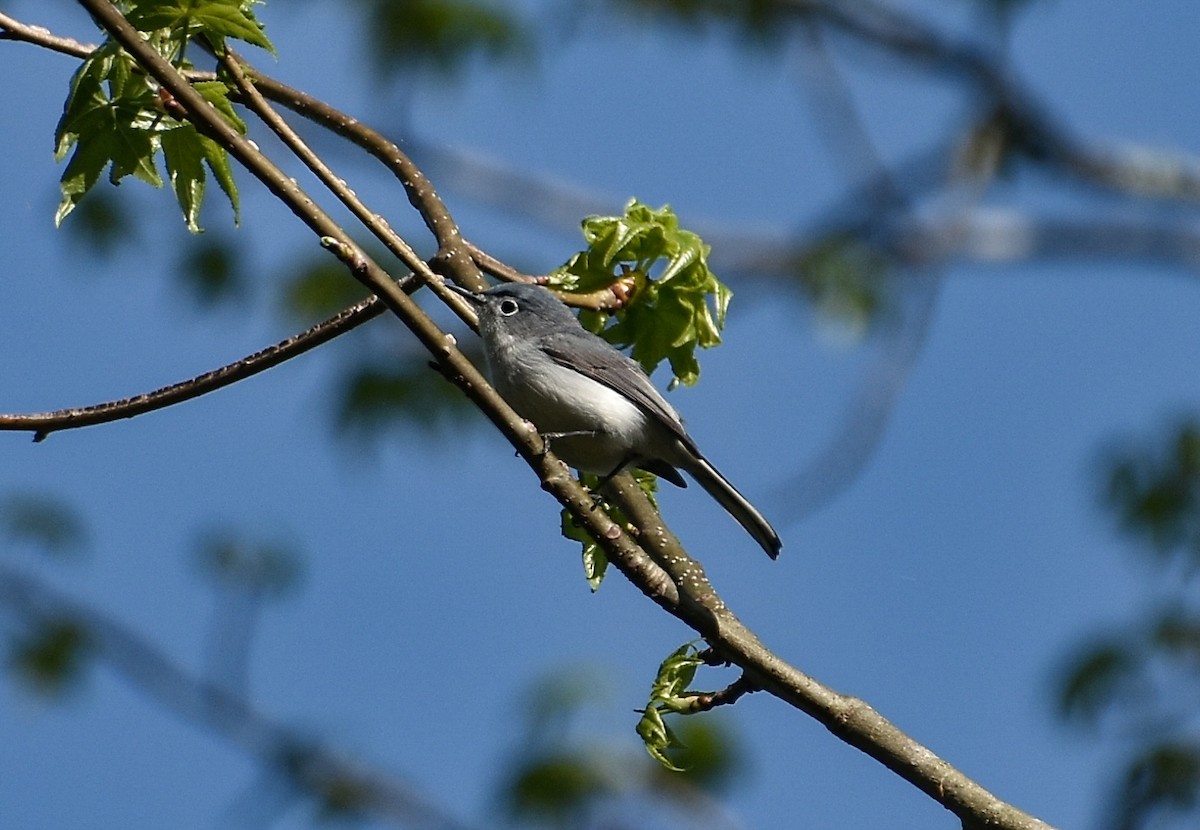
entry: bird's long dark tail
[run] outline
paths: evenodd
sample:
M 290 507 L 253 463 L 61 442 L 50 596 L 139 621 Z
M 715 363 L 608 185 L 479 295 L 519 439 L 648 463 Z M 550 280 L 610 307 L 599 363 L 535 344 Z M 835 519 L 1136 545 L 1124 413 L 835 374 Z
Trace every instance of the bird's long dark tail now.
M 777 557 L 782 547 L 781 539 L 766 518 L 709 462 L 700 455 L 689 459 L 686 469 L 699 484 L 732 515 L 761 546 L 773 560 Z

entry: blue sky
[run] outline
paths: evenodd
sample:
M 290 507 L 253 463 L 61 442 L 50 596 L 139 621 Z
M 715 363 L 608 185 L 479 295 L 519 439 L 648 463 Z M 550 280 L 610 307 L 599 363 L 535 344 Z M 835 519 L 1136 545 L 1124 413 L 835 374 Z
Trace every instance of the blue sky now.
M 1141 609 L 1147 574 L 1096 506 L 1096 454 L 1111 438 L 1147 433 L 1200 404 L 1195 274 L 1156 266 L 1091 261 L 1002 265 L 953 262 L 945 268 L 930 333 L 867 468 L 831 505 L 809 516 L 793 508 L 788 483 L 832 440 L 879 345 L 838 341 L 791 292 L 738 281 L 724 346 L 704 355 L 700 386 L 671 394 L 704 451 L 778 526 L 786 547 L 774 564 L 697 488 L 663 494 L 664 513 L 737 613 L 785 658 L 837 689 L 860 697 L 999 796 L 1059 826 L 1081 827 L 1097 819 L 1114 752 L 1057 726 L 1051 714 L 1052 668 L 1079 637 Z M 568 666 L 597 673 L 606 692 L 591 729 L 617 750 L 640 752 L 632 724 L 659 661 L 691 635 L 615 576 L 591 596 L 572 546 L 557 537 L 558 509 L 484 419 L 434 439 L 416 429 L 363 452 L 329 441 L 330 391 L 338 350 L 412 348 L 400 327 L 383 319 L 339 343 L 226 390 L 154 415 L 31 441 L 23 434 L 0 435 L 0 494 L 30 490 L 59 495 L 80 507 L 92 539 L 82 561 L 50 564 L 17 550 L 4 557 L 140 631 L 186 666 L 200 667 L 215 599 L 190 562 L 193 536 L 217 520 L 295 542 L 306 557 L 303 590 L 266 610 L 255 638 L 250 690 L 258 708 L 391 770 L 465 821 L 490 826 L 493 775 L 521 738 L 522 700 L 533 678 Z M 815 219 L 849 185 L 847 173 L 819 140 L 794 56 L 749 59 L 718 37 L 691 38 L 625 24 L 601 38 L 595 25 L 525 69 L 475 70 L 454 88 L 428 82 L 404 102 L 358 80 L 351 31 L 328 5 L 276 2 L 261 12 L 282 57 L 267 70 L 380 126 L 572 184 L 618 210 L 627 197 L 673 205 L 685 223 L 783 233 Z M 0 410 L 16 412 L 85 404 L 145 391 L 225 363 L 292 333 L 267 302 L 248 313 L 194 311 L 169 274 L 185 240 L 169 196 L 129 182 L 117 194 L 149 207 L 135 247 L 102 262 L 52 228 L 58 185 L 51 138 L 72 62 L 20 44 L 0 44 L 2 101 L 3 194 L 7 243 L 0 302 Z M 218 738 L 165 712 L 102 667 L 63 702 L 48 703 L 10 682 L 0 683 L 0 814 L 11 827 L 222 827 L 258 779 L 254 763 Z M 1020 74 L 1084 136 L 1194 151 L 1199 144 L 1193 4 L 1037 3 L 1017 24 L 1011 56 Z M 780 702 L 758 694 L 722 714 L 738 734 L 753 771 L 726 801 L 741 826 L 869 827 L 950 826 L 942 808 Z M 864 121 L 890 160 L 900 159 L 964 118 L 959 94 L 874 61 L 847 71 Z M 536 228 L 442 188 L 467 237 L 497 254 L 548 270 L 579 245 L 568 230 Z M 293 220 L 244 177 L 244 238 L 265 299 L 271 277 L 315 246 Z M 1093 196 L 1027 175 L 1001 185 L 987 203 L 1069 213 Z M 86 16 L 71 3 L 5 3 L 18 18 L 91 40 Z M 339 149 L 332 155 L 367 201 L 407 207 L 392 181 Z M 924 3 L 926 14 L 962 17 L 955 4 Z M 209 209 L 207 227 L 229 224 L 221 209 Z M 734 678 L 714 673 L 700 682 L 714 687 Z M 278 826 L 303 826 L 297 810 Z

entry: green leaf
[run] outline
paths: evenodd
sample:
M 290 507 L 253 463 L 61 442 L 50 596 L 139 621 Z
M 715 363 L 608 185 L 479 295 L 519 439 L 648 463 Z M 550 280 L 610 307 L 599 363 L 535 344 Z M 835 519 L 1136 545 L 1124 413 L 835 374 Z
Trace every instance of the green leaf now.
M 293 322 L 307 324 L 315 320 L 330 316 L 368 296 L 369 292 L 356 280 L 347 280 L 344 266 L 327 256 L 310 257 L 300 262 L 289 263 L 280 279 L 285 283 L 282 293 L 282 310 Z
M 240 201 L 239 194 L 227 151 L 215 141 L 200 134 L 198 138 L 205 162 L 222 191 L 229 201 L 233 211 L 235 224 L 240 224 Z
M 1181 816 L 1193 811 L 1200 802 L 1200 746 L 1180 741 L 1165 741 L 1148 748 L 1128 766 L 1124 780 L 1117 793 L 1116 808 L 1117 817 L 1112 826 L 1127 828 L 1159 826 L 1149 818 L 1166 818 L 1171 813 Z
M 60 182 L 60 188 L 63 197 L 55 215 L 55 224 L 59 225 L 75 208 L 83 197 L 95 184 L 110 161 L 110 154 L 97 142 L 86 144 L 77 148 L 66 168 Z
M 561 532 L 564 538 L 581 543 L 583 564 L 586 578 L 590 588 L 594 592 L 598 589 L 607 571 L 608 561 L 603 549 L 593 536 L 584 528 L 577 523 L 574 516 L 564 508 L 561 512 Z
M 732 292 L 711 273 L 707 263 L 709 249 L 695 233 L 683 229 L 668 206 L 655 210 L 632 199 L 622 216 L 587 217 L 581 227 L 589 248 L 572 256 L 554 275 L 558 285 L 571 292 L 589 293 L 624 281 L 633 288 L 631 300 L 616 313 L 613 323 L 599 311 L 581 314 L 581 323 L 619 347 L 632 347 L 632 356 L 650 373 L 666 360 L 674 373 L 670 386 L 695 384 L 701 372 L 695 349 L 719 345 Z
M 150 32 L 167 29 L 177 40 L 190 39 L 198 35 L 206 37 L 219 51 L 223 49 L 225 38 L 233 38 L 262 48 L 276 55 L 273 44 L 265 36 L 262 25 L 256 20 L 252 10 L 255 3 L 242 0 L 133 0 L 125 17 L 141 32 Z
M 1186 420 L 1159 435 L 1151 446 L 1126 448 L 1110 453 L 1105 463 L 1108 468 L 1108 481 L 1103 497 L 1124 530 L 1142 539 L 1161 565 L 1181 561 L 1190 571 L 1200 567 L 1200 421 Z
M 201 137 L 193 125 L 187 124 L 161 135 L 161 145 L 169 177 L 189 230 L 194 233 L 202 232 L 197 220 L 205 191 L 204 151 L 200 141 Z
M 682 773 L 686 772 L 686 768 L 675 764 L 668 753 L 683 746 L 679 739 L 662 718 L 662 712 L 656 706 L 641 710 L 642 717 L 636 726 L 636 730 L 649 754 L 666 769 L 673 772 Z
M 480 0 L 358 0 L 367 7 L 367 34 L 373 58 L 381 68 L 388 71 L 418 66 L 449 74 L 462 68 L 472 57 L 479 56 L 495 61 L 522 56 L 531 52 L 533 44 L 527 32 L 531 28 L 509 4 Z
M 1122 642 L 1110 641 L 1093 645 L 1072 660 L 1059 685 L 1059 711 L 1062 718 L 1089 724 L 1097 722 L 1104 713 L 1119 702 L 1128 700 L 1138 692 L 1142 661 L 1137 652 Z
M 249 288 L 239 256 L 242 248 L 227 240 L 208 235 L 199 243 L 181 247 L 178 267 L 174 270 L 178 282 L 201 307 L 211 308 L 223 303 L 235 303 L 246 298 Z
M 723 727 L 720 718 L 710 716 L 702 719 L 690 718 L 675 724 L 671 731 L 672 745 L 664 753 L 675 768 L 672 772 L 683 772 L 689 783 L 707 791 L 717 793 L 728 790 L 744 766 L 738 745 L 731 731 Z
M 118 184 L 125 176 L 132 175 L 156 187 L 162 187 L 162 179 L 155 165 L 154 155 L 160 144 L 160 131 L 177 127 L 180 123 L 159 112 L 157 98 L 144 76 L 132 73 L 132 58 L 105 46 L 84 62 L 73 78 L 63 114 L 56 128 L 56 157 L 61 160 L 74 149 L 61 180 L 63 199 L 56 214 L 56 222 L 60 224 L 95 184 L 107 166 L 111 183 Z
M 155 162 L 155 154 L 161 149 L 172 186 L 190 231 L 199 232 L 198 218 L 205 191 L 207 166 L 230 201 L 236 222 L 240 219 L 238 193 L 227 153 L 218 143 L 199 133 L 191 123 L 179 121 L 162 113 L 159 99 L 143 74 L 133 72 L 132 58 L 107 44 L 87 59 L 73 78 L 64 111 L 56 130 L 56 156 L 61 160 L 74 149 L 63 175 L 61 186 L 63 197 L 55 218 L 59 225 L 96 183 L 105 169 L 110 168 L 109 180 L 115 185 L 128 174 L 161 188 L 162 179 Z M 196 85 L 198 90 L 238 131 L 245 132 L 245 124 L 233 109 L 225 83 L 207 82 Z
M 677 772 L 686 771 L 670 756 L 682 747 L 682 743 L 666 723 L 664 716 L 669 713 L 687 714 L 695 712 L 698 694 L 687 690 L 695 676 L 696 669 L 704 663 L 694 640 L 678 648 L 662 662 L 652 686 L 648 703 L 636 728 L 649 754 L 667 769 Z
M 248 129 L 245 122 L 238 114 L 229 96 L 229 85 L 222 81 L 204 81 L 193 84 L 194 89 L 207 101 L 240 133 L 244 135 Z
M 334 394 L 337 421 L 336 426 L 345 436 L 363 442 L 381 437 L 388 428 L 422 427 L 429 432 L 450 433 L 465 419 L 471 418 L 473 410 L 463 395 L 436 372 L 430 369 L 427 355 L 414 353 L 377 363 L 367 362 L 343 368 L 339 373 L 338 386 Z

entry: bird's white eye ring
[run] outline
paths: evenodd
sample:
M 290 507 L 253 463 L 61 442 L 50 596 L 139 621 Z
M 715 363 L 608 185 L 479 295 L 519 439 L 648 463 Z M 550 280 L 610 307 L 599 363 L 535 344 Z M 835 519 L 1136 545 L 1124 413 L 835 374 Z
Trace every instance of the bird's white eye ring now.
M 505 316 L 511 316 L 517 313 L 519 306 L 516 300 L 510 298 L 506 298 L 500 302 L 498 307 L 501 314 Z

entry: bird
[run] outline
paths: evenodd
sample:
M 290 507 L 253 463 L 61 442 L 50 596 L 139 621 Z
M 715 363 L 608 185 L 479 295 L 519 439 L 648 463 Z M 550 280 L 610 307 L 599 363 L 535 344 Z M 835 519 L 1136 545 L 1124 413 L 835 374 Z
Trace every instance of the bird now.
M 474 309 L 492 384 L 521 417 L 533 423 L 557 457 L 577 470 L 602 476 L 602 483 L 628 467 L 648 471 L 682 488 L 688 485 L 679 470 L 686 471 L 750 534 L 773 560 L 778 556 L 783 543 L 771 524 L 704 456 L 686 430 L 681 416 L 656 388 L 640 365 L 602 338 L 584 328 L 569 308 L 544 286 L 521 283 L 503 283 L 477 294 L 447 281 L 446 285 L 467 300 Z

